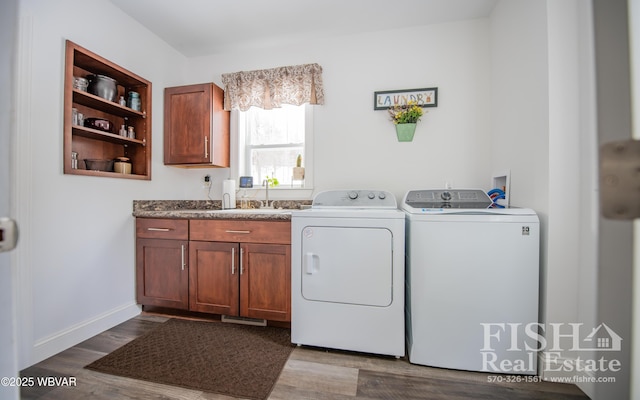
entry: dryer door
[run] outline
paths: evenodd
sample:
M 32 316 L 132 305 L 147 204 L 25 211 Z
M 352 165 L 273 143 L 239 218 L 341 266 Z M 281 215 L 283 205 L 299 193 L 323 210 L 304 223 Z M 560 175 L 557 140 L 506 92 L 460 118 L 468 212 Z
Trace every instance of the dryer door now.
M 302 287 L 302 295 L 306 300 L 383 307 L 390 306 L 393 296 L 392 290 L 393 262 L 392 252 L 393 246 L 393 237 L 391 231 L 385 228 L 306 226 L 302 232 L 302 261 L 301 265 Z

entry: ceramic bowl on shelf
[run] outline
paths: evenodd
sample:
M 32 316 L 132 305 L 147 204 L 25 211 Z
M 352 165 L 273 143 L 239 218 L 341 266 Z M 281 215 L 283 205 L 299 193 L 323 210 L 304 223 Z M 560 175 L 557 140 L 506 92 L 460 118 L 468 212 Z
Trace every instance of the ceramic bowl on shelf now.
M 108 160 L 102 159 L 84 159 L 85 165 L 87 170 L 102 171 L 109 172 L 113 172 L 114 160 L 112 159 Z
M 109 101 L 113 102 L 116 100 L 117 92 L 117 81 L 107 76 L 103 75 L 95 74 L 87 75 L 86 79 L 88 80 L 88 92 Z

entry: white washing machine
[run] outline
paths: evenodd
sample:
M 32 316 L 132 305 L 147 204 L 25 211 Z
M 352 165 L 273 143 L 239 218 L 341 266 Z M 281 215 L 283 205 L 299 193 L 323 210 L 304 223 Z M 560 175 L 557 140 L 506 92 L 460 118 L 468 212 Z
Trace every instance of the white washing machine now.
M 539 219 L 532 209 L 502 208 L 488 208 L 493 201 L 481 190 L 416 190 L 405 193 L 402 206 L 407 218 L 406 242 L 407 344 L 410 363 L 454 369 L 528 375 L 536 374 L 537 366 L 537 337 L 539 278 Z
M 405 355 L 404 326 L 404 275 L 405 217 L 403 212 L 398 209 L 395 197 L 390 192 L 370 190 L 335 190 L 322 192 L 315 196 L 310 209 L 292 212 L 292 306 L 291 341 L 296 344 L 396 356 L 401 357 Z

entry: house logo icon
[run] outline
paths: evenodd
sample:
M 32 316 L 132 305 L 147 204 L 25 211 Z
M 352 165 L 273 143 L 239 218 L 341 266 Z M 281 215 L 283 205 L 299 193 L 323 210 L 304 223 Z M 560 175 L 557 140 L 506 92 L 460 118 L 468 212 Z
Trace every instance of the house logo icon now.
M 581 346 L 580 350 L 591 351 L 621 351 L 621 346 L 622 338 L 618 335 L 610 328 L 606 324 L 602 323 L 592 330 L 592 331 L 583 341 L 584 343 L 588 342 L 589 346 Z

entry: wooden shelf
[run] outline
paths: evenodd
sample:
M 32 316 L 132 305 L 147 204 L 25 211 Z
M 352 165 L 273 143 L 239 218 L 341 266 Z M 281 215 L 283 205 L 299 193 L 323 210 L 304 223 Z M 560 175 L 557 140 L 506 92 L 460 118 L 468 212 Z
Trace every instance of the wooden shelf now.
M 79 104 L 92 108 L 101 109 L 111 114 L 118 115 L 123 117 L 132 118 L 138 117 L 142 118 L 146 118 L 146 112 L 140 112 L 124 106 L 122 106 L 117 103 L 111 102 L 95 95 L 75 89 L 73 89 L 73 102 Z
M 68 40 L 66 46 L 66 56 L 64 98 L 64 165 L 63 169 L 65 174 L 144 180 L 151 180 L 151 138 L 152 84 L 143 78 Z M 117 81 L 117 99 L 121 96 L 127 97 L 129 91 L 139 92 L 142 110 L 138 111 L 89 93 L 74 88 L 74 77 L 85 77 L 92 74 L 105 75 Z M 73 108 L 83 114 L 85 118 L 98 118 L 110 121 L 117 132 L 122 125 L 133 127 L 137 138 L 132 139 L 113 133 L 73 124 Z M 132 174 L 86 170 L 83 159 L 114 159 L 118 157 L 127 157 L 132 161 Z M 72 168 L 72 153 L 77 153 L 77 168 Z
M 102 177 L 118 178 L 125 179 L 144 180 L 148 180 L 145 175 L 131 174 L 125 174 L 113 172 L 109 172 L 93 170 L 80 169 L 76 169 L 73 173 L 75 175 L 95 176 Z M 79 160 L 80 164 L 84 164 L 82 160 Z
M 115 134 L 90 128 L 78 125 L 74 125 L 72 128 L 73 135 L 82 136 L 87 138 L 105 141 L 118 144 L 127 145 L 137 145 L 146 146 L 146 140 L 141 140 L 128 138 Z

